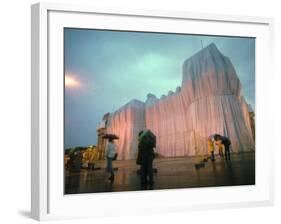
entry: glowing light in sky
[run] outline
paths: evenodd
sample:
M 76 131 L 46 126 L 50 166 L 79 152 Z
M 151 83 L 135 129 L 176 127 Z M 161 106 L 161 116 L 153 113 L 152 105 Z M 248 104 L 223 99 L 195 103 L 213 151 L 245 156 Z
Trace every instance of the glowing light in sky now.
M 65 78 L 65 87 L 70 88 L 77 88 L 81 86 L 81 84 L 75 77 L 70 75 L 66 75 Z

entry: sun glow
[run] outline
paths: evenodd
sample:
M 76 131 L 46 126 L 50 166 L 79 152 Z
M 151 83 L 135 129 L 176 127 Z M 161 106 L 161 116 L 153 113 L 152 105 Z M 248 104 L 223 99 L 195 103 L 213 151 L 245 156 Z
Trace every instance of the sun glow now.
M 77 88 L 81 86 L 81 84 L 75 77 L 70 75 L 66 75 L 65 78 L 65 87 L 70 88 Z

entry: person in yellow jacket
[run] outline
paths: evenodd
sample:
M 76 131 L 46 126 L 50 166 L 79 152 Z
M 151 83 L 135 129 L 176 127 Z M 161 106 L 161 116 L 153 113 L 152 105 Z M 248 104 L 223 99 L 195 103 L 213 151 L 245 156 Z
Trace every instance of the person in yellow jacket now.
M 214 150 L 214 141 L 213 136 L 210 136 L 208 139 L 208 152 L 210 156 L 211 160 L 211 161 L 215 161 Z

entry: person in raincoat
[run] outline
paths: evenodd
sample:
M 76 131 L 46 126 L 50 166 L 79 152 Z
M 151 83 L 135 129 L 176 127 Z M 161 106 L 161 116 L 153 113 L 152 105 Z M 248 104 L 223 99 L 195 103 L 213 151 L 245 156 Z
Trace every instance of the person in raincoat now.
M 154 148 L 156 145 L 156 137 L 150 130 L 140 131 L 138 141 L 139 139 L 138 148 L 137 164 L 141 165 L 140 173 L 141 177 L 141 183 L 142 185 L 146 185 L 148 183 L 152 185 L 154 183 L 153 176 L 153 160 L 155 156 L 154 153 Z
M 208 152 L 210 156 L 211 160 L 211 161 L 215 161 L 214 150 L 214 137 L 212 134 L 210 137 L 209 135 L 208 142 Z

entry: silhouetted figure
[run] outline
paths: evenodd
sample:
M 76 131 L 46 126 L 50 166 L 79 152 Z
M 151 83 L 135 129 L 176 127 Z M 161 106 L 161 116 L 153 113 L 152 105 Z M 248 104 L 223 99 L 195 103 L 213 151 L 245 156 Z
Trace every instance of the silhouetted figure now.
M 139 134 L 138 153 L 137 160 L 137 164 L 141 165 L 140 173 L 141 177 L 141 184 L 145 186 L 148 182 L 151 186 L 154 183 L 153 178 L 153 169 L 154 149 L 153 149 L 156 145 L 156 138 L 154 134 L 149 130 L 144 130 L 146 131 L 141 131 Z
M 216 135 L 216 141 L 220 141 L 221 143 L 224 147 L 225 160 L 230 160 L 230 148 L 231 142 L 228 137 L 218 135 L 217 137 Z
M 224 146 L 225 154 L 225 158 L 226 160 L 230 160 L 230 148 L 231 142 L 227 137 L 223 136 L 221 138 L 222 143 Z

